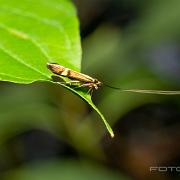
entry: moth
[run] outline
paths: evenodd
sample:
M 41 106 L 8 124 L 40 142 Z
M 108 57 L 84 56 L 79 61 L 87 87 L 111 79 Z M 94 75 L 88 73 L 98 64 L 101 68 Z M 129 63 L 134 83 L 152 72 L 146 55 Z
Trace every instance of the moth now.
M 47 66 L 50 71 L 57 75 L 59 75 L 71 79 L 71 81 L 69 82 L 65 82 L 65 84 L 81 83 L 79 84 L 82 84 L 78 87 L 85 87 L 89 88 L 89 91 L 87 91 L 92 93 L 95 88 L 95 90 L 100 89 L 98 88 L 102 86 L 102 82 L 85 74 L 75 71 L 60 65 L 56 63 L 47 63 Z
M 137 89 L 123 89 L 111 86 L 108 85 L 103 83 L 97 79 L 90 76 L 73 70 L 60 65 L 56 63 L 47 63 L 47 68 L 53 73 L 57 75 L 69 78 L 72 81 L 66 82 L 62 82 L 65 84 L 70 84 L 77 83 L 81 84 L 77 87 L 85 87 L 89 88 L 88 93 L 92 94 L 93 90 L 97 90 L 103 85 L 107 86 L 107 87 L 119 90 L 125 92 L 143 93 L 156 94 L 173 95 L 180 95 L 180 91 L 173 91 L 155 90 Z

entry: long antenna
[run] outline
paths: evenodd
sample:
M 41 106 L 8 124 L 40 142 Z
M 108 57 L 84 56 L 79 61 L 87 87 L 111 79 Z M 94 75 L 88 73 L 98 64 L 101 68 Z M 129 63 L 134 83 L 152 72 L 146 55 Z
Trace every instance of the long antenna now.
M 140 89 L 124 89 L 116 87 L 111 86 L 103 83 L 104 85 L 110 88 L 118 90 L 124 92 L 130 92 L 137 93 L 150 94 L 154 94 L 169 95 L 180 95 L 180 91 L 172 91 L 174 90 L 170 91 L 166 90 L 168 91 L 162 90 L 154 90 Z
M 122 90 L 121 88 L 108 85 L 104 83 L 102 84 L 105 85 L 107 87 L 112 88 L 110 89 Z

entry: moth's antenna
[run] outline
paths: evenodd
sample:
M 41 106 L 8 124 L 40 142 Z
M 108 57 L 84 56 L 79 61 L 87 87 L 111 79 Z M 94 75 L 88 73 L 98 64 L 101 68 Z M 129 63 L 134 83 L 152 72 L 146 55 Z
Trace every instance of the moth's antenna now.
M 121 91 L 128 92 L 138 93 L 149 94 L 154 94 L 169 95 L 180 95 L 180 91 L 172 91 L 174 90 L 170 91 L 158 90 L 152 90 L 138 89 L 125 89 Z
M 168 91 L 162 90 L 153 90 L 139 89 L 124 89 L 116 87 L 111 86 L 103 83 L 104 85 L 110 88 L 118 90 L 122 92 L 128 92 L 137 93 L 150 94 L 154 94 L 169 95 L 180 95 L 180 91 L 172 91 L 174 90 L 170 91 L 166 90 Z
M 121 88 L 108 85 L 104 83 L 102 84 L 105 85 L 107 87 L 118 90 L 123 90 Z

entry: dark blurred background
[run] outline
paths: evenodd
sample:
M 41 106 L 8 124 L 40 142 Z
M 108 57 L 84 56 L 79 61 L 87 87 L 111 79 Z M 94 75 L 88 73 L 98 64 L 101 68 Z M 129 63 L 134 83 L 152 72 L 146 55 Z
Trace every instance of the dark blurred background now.
M 111 180 L 118 179 L 155 179 L 159 180 L 180 179 L 180 96 L 150 95 L 122 92 L 104 87 L 93 94 L 93 99 L 115 131 L 115 138 L 111 139 L 98 115 L 84 102 L 69 91 L 58 86 L 46 83 L 34 83 L 30 85 L 22 85 L 0 82 L 0 179 L 26 180 L 73 179 L 103 179 Z M 109 85 L 124 88 L 145 89 L 180 90 L 180 0 L 149 0 L 145 1 L 139 0 L 74 0 L 80 20 L 83 53 L 82 72 L 93 76 Z M 163 170 L 150 171 L 150 167 L 164 167 Z M 179 167 L 179 169 L 166 169 L 168 167 Z

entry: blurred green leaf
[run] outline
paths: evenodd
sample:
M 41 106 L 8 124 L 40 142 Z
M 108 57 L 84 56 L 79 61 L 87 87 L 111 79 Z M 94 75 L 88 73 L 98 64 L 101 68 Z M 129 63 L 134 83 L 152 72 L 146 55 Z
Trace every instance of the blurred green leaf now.
M 46 67 L 47 62 L 55 62 L 74 70 L 80 71 L 81 59 L 81 49 L 78 25 L 78 22 L 75 9 L 69 0 L 54 0 L 50 1 L 40 0 L 37 1 L 33 0 L 24 0 L 20 2 L 16 0 L 4 1 L 6 0 L 0 0 L 0 60 L 0 80 L 26 84 L 36 81 L 51 81 L 51 73 Z M 89 94 L 80 90 L 75 90 L 70 87 L 63 85 L 66 89 L 67 88 L 79 96 L 93 107 L 101 117 L 112 137 L 113 133 L 111 128 L 103 116 L 93 103 Z
M 6 84 L 4 88 L 1 88 L 1 92 L 0 97 L 1 101 L 0 106 L 0 146 L 8 139 L 29 129 L 36 128 L 44 129 L 53 132 L 57 131 L 54 129 L 58 128 L 61 129 L 57 126 L 57 122 L 59 122 L 59 115 L 56 110 L 56 109 L 49 105 L 49 99 L 48 92 L 44 82 L 41 87 L 39 82 L 32 85 L 12 85 L 14 84 L 8 85 Z
M 85 180 L 83 179 L 90 180 L 110 180 L 108 179 L 115 180 L 119 180 L 123 179 L 124 180 L 128 178 L 120 175 L 107 170 L 106 168 L 100 167 L 98 165 L 85 162 L 79 162 L 72 160 L 60 161 L 62 162 L 55 160 L 57 161 L 48 161 L 41 163 L 34 164 L 20 168 L 13 172 L 9 172 L 5 178 L 7 180 L 9 179 L 14 180 L 49 180 L 54 179 L 71 180 Z

